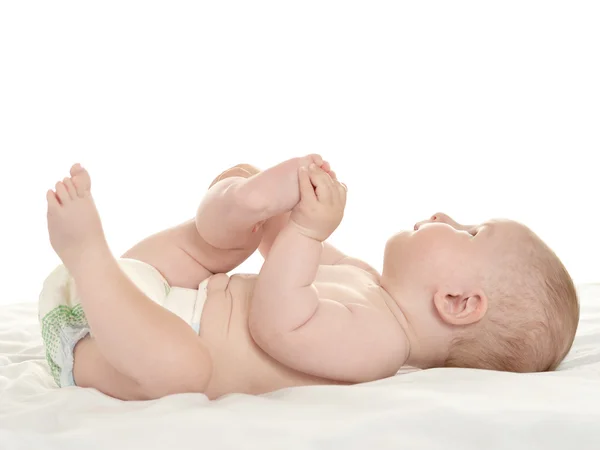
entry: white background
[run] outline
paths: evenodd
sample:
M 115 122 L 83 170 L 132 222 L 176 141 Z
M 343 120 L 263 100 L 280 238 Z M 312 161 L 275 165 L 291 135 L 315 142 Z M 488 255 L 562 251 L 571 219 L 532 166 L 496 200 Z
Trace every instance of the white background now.
M 117 256 L 143 237 L 192 217 L 206 187 L 222 169 L 243 161 L 265 168 L 293 156 L 317 152 L 327 159 L 350 189 L 345 218 L 331 240 L 342 249 L 380 268 L 386 237 L 440 210 L 463 222 L 478 222 L 493 217 L 509 217 L 529 225 L 559 254 L 577 282 L 600 281 L 599 190 L 597 156 L 600 145 L 600 20 L 598 2 L 320 2 L 127 2 L 0 2 L 0 261 L 1 303 L 35 302 L 44 278 L 59 261 L 49 245 L 45 220 L 45 192 L 78 161 L 93 174 L 93 190 L 110 245 Z M 256 272 L 261 260 L 256 255 L 236 271 Z

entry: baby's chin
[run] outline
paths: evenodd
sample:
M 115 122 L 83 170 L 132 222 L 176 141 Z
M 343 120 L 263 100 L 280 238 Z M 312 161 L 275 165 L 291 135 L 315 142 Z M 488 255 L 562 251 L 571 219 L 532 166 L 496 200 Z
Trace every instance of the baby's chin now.
M 415 232 L 414 230 L 401 230 L 391 235 L 388 239 L 386 243 L 386 245 L 395 244 L 395 243 L 411 237 Z
M 385 250 L 386 254 L 390 255 L 390 252 L 395 253 L 397 248 L 402 247 L 405 242 L 410 239 L 415 232 L 414 230 L 402 230 L 404 231 L 399 231 L 390 236 L 387 240 L 385 246 Z

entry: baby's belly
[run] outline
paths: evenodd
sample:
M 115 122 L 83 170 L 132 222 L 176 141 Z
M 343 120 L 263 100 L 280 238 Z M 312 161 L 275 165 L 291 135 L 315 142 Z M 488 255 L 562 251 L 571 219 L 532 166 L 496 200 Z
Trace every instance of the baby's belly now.
M 209 292 L 202 315 L 200 329 L 200 336 L 210 351 L 213 363 L 213 372 L 206 393 L 209 398 L 214 398 L 231 393 L 242 393 L 255 395 L 293 386 L 324 384 L 331 384 L 332 381 L 315 377 L 290 369 L 272 358 L 259 348 L 251 337 L 248 327 L 249 305 L 256 278 L 256 275 L 234 275 L 229 278 L 223 274 L 212 277 L 209 283 Z M 215 290 L 211 283 L 219 287 Z

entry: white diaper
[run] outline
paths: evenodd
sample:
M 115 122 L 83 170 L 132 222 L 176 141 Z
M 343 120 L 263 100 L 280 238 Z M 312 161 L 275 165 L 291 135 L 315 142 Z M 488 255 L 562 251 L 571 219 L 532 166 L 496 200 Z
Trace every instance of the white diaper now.
M 64 265 L 59 265 L 45 280 L 39 298 L 39 317 L 47 361 L 55 381 L 61 387 L 75 385 L 73 377 L 73 350 L 78 341 L 91 332 L 77 294 L 74 281 Z M 155 302 L 177 315 L 186 322 L 198 333 L 202 312 L 206 298 L 207 279 L 202 282 L 197 290 L 170 286 L 158 270 L 146 263 L 137 260 L 123 258 L 118 261 L 121 268 L 143 293 Z

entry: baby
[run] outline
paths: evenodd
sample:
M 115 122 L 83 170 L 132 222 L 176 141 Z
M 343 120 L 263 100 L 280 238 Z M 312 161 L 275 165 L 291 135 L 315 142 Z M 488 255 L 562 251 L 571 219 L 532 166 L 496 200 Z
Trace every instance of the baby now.
M 331 246 L 327 240 L 343 219 L 347 189 L 318 154 L 290 160 L 262 172 L 248 165 L 235 166 L 216 178 L 204 197 L 194 219 L 145 239 L 116 260 L 109 250 L 92 196 L 89 173 L 79 165 L 72 166 L 71 175 L 47 193 L 50 243 L 63 262 L 46 280 L 40 296 L 40 317 L 48 362 L 58 386 L 93 387 L 110 396 L 126 400 L 153 399 L 176 393 L 197 392 L 213 399 L 229 393 L 259 394 L 287 387 L 304 385 L 361 383 L 393 376 L 403 365 L 420 368 L 465 367 L 521 372 L 554 370 L 570 349 L 578 324 L 579 306 L 572 280 L 556 255 L 531 230 L 516 222 L 495 220 L 476 226 L 462 226 L 441 213 L 389 238 L 386 245 L 382 273 Z M 258 249 L 266 259 L 258 275 L 226 275 Z

